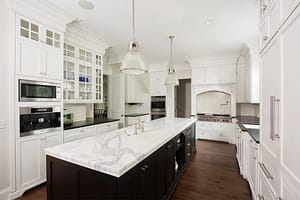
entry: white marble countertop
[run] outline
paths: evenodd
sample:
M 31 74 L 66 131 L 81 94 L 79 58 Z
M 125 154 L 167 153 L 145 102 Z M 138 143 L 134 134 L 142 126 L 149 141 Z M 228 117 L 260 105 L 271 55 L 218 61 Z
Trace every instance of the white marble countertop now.
M 45 149 L 46 154 L 53 157 L 91 169 L 117 177 L 121 176 L 148 156 L 157 150 L 167 142 L 181 132 L 186 128 L 196 121 L 196 119 L 179 118 L 169 119 L 164 118 L 152 121 L 145 124 L 145 132 L 138 134 L 133 134 L 134 130 L 133 127 L 129 127 L 106 133 L 94 136 L 68 143 Z

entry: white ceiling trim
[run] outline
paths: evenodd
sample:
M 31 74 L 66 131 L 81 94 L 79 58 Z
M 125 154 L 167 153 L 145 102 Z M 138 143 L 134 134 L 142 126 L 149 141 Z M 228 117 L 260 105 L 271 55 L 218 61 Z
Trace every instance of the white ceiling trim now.
M 40 23 L 45 24 L 50 28 L 55 29 L 62 32 L 65 32 L 66 28 L 66 24 L 70 23 L 71 22 L 76 18 L 68 14 L 61 9 L 55 6 L 47 1 L 33 0 L 11 0 L 10 3 L 10 9 L 15 12 L 19 14 L 28 18 L 30 18 Z

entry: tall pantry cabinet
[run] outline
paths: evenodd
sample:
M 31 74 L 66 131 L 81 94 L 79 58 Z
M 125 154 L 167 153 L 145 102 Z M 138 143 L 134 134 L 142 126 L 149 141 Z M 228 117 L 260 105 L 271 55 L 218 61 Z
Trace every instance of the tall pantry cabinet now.
M 300 111 L 299 99 L 300 95 L 299 81 L 300 73 L 300 11 L 299 0 L 276 0 L 266 1 L 261 0 L 261 25 L 260 29 L 261 41 L 261 51 L 260 55 L 261 71 L 261 137 L 259 168 L 259 190 L 258 199 L 273 200 L 271 199 L 292 200 L 300 200 L 300 165 L 298 153 L 300 150 L 300 136 L 297 123 L 297 116 Z

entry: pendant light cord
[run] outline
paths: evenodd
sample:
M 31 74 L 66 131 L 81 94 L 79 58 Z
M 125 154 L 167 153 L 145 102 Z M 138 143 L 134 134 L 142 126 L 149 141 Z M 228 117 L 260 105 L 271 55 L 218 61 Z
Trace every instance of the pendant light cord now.
M 135 40 L 135 0 L 132 0 L 132 13 L 133 11 L 132 16 L 132 22 L 133 24 L 132 29 L 132 38 L 134 42 Z
M 169 68 L 171 69 L 168 69 L 172 71 L 173 69 L 173 42 L 174 36 L 169 36 L 170 42 L 170 55 Z

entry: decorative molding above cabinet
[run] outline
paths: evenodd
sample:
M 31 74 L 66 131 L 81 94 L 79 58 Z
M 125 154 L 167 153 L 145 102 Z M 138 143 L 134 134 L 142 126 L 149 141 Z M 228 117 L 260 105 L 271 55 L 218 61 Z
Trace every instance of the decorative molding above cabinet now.
M 105 52 L 105 48 L 109 48 L 107 44 L 101 43 L 102 41 L 94 36 L 93 34 L 83 27 L 82 28 L 78 22 L 74 22 L 67 26 L 67 31 L 65 35 L 64 50 L 64 103 L 98 103 L 103 102 L 103 56 Z M 90 39 L 94 39 L 93 41 Z

